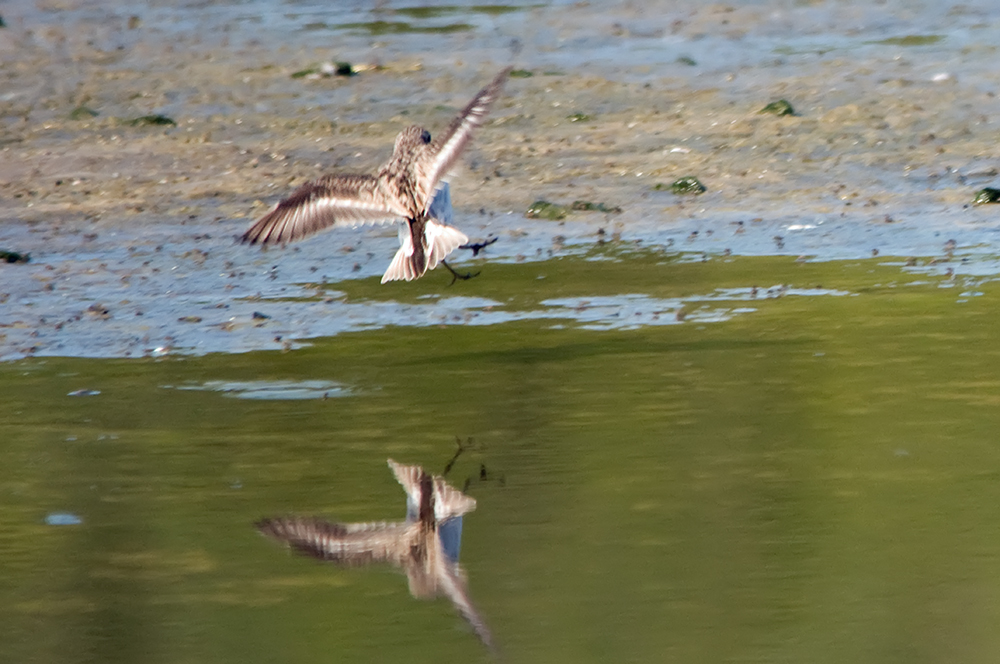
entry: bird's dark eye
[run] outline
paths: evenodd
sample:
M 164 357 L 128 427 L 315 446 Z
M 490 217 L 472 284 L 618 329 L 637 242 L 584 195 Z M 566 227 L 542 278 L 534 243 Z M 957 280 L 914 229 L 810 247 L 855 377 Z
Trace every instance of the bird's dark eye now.
M 431 134 L 428 130 L 423 130 L 421 134 L 421 139 L 425 145 L 431 142 Z

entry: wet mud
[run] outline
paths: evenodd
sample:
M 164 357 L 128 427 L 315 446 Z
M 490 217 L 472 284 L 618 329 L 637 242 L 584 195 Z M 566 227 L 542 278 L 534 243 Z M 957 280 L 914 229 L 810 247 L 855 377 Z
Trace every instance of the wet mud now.
M 249 2 L 225 7 L 161 3 L 145 6 L 69 0 L 44 0 L 0 8 L 0 248 L 31 260 L 0 263 L 0 359 L 37 355 L 128 356 L 286 348 L 300 339 L 415 320 L 468 319 L 493 306 L 440 270 L 401 290 L 394 304 L 338 297 L 338 284 L 377 279 L 395 251 L 395 228 L 329 232 L 300 244 L 264 252 L 236 244 L 234 238 L 293 187 L 326 172 L 370 172 L 388 156 L 396 132 L 414 122 L 438 132 L 481 85 L 508 63 L 518 68 L 452 182 L 456 224 L 476 242 L 499 238 L 478 256 L 455 255 L 455 266 L 479 270 L 483 281 L 508 273 L 490 267 L 580 256 L 611 243 L 619 260 L 650 249 L 696 260 L 765 255 L 802 256 L 803 260 L 917 258 L 957 273 L 992 273 L 1000 206 L 973 204 L 978 192 L 1000 181 L 996 154 L 999 29 L 986 2 L 944 7 L 903 3 L 558 3 L 430 8 L 388 3 Z M 562 219 L 530 219 L 525 214 L 537 200 L 566 208 Z M 676 195 L 670 184 L 690 176 L 705 186 L 701 195 Z M 759 113 L 781 99 L 795 114 Z

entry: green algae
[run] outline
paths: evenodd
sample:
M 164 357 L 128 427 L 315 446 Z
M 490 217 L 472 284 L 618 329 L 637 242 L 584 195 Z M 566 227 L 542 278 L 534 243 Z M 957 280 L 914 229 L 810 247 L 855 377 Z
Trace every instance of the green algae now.
M 378 20 L 378 21 L 347 23 L 331 26 L 340 29 L 365 32 L 373 36 L 379 36 L 397 34 L 447 34 L 474 30 L 474 26 L 466 23 L 457 23 L 435 26 L 417 26 L 407 22 Z
M 79 105 L 70 112 L 68 117 L 72 120 L 81 120 L 93 118 L 99 115 L 98 111 L 84 105 Z
M 552 220 L 564 220 L 571 211 L 594 211 L 606 213 L 619 213 L 623 210 L 617 206 L 609 206 L 602 202 L 595 203 L 590 201 L 578 200 L 567 206 L 543 200 L 538 200 L 533 203 L 525 213 L 525 217 Z
M 904 35 L 906 36 L 893 37 L 875 41 L 868 42 L 868 44 L 912 47 L 913 46 L 922 46 L 931 45 L 940 42 L 944 39 L 944 35 Z
M 566 218 L 569 211 L 566 206 L 561 205 L 542 200 L 537 200 L 527 210 L 524 215 L 529 218 L 535 218 L 551 220 L 561 220 Z
M 466 6 L 444 5 L 442 6 L 410 7 L 397 8 L 391 9 L 392 13 L 410 17 L 416 19 L 428 19 L 457 14 L 481 14 L 491 16 L 498 16 L 525 10 L 530 7 L 507 5 L 478 5 Z
M 990 187 L 986 187 L 977 192 L 972 203 L 976 205 L 1000 203 L 1000 189 Z
M 30 254 L 11 250 L 0 249 L 0 262 L 11 264 L 14 263 L 26 263 L 30 262 Z
M 769 103 L 758 112 L 761 114 L 771 114 L 779 116 L 794 116 L 795 112 L 791 104 L 787 100 L 779 99 L 779 100 Z
M 678 179 L 668 185 L 661 183 L 656 184 L 653 189 L 657 191 L 668 190 L 678 195 L 699 195 L 707 191 L 706 187 L 694 176 L 686 176 Z
M 577 200 L 570 205 L 570 209 L 576 211 L 596 211 L 606 213 L 622 213 L 622 208 L 618 206 L 609 206 L 602 202 L 594 203 L 590 201 Z
M 131 126 L 141 127 L 144 126 L 177 126 L 176 121 L 169 117 L 161 114 L 154 114 L 152 115 L 146 115 L 127 120 L 126 123 Z

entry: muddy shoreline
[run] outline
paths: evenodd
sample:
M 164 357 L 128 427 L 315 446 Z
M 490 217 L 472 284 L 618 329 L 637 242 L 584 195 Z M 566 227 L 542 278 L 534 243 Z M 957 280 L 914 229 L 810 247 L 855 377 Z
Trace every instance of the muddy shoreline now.
M 976 189 L 1000 182 L 996 152 L 999 75 L 994 67 L 999 31 L 985 4 L 946 10 L 895 3 L 827 6 L 737 3 L 689 8 L 666 3 L 559 3 L 489 12 L 470 4 L 438 12 L 354 3 L 335 12 L 311 3 L 254 3 L 209 9 L 163 4 L 151 8 L 52 0 L 2 14 L 7 27 L 0 30 L 0 248 L 31 254 L 30 264 L 0 264 L 0 359 L 40 354 L 135 356 L 171 347 L 193 324 L 192 305 L 233 308 L 238 322 L 223 332 L 236 350 L 287 345 L 287 335 L 254 335 L 253 298 L 286 298 L 289 318 L 331 317 L 329 308 L 313 315 L 293 302 L 314 283 L 378 276 L 394 252 L 394 228 L 328 233 L 300 245 L 264 253 L 234 244 L 233 237 L 294 186 L 325 172 L 371 171 L 388 156 L 396 132 L 415 121 L 435 132 L 499 68 L 511 62 L 525 74 L 511 81 L 452 184 L 456 224 L 475 239 L 500 238 L 477 263 L 547 259 L 603 242 L 707 255 L 793 255 L 815 260 L 873 257 L 943 257 L 954 240 L 953 272 L 992 270 L 1000 206 L 971 206 Z M 576 212 L 562 221 L 526 220 L 524 211 L 539 198 L 563 204 L 582 199 L 622 208 L 620 213 Z M 324 62 L 378 65 L 355 76 L 294 76 Z M 699 197 L 681 197 L 655 187 L 694 174 L 709 190 Z M 758 111 L 778 98 L 790 101 L 797 115 L 780 117 Z M 88 341 L 68 329 L 100 324 L 106 330 Z M 131 124 L 150 114 L 171 118 L 173 125 Z M 443 277 L 427 288 L 443 295 Z M 101 307 L 117 311 L 111 325 Z

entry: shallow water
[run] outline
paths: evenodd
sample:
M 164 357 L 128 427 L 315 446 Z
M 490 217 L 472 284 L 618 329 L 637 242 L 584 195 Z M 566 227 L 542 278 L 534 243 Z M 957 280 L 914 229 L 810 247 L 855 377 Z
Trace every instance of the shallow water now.
M 7 571 L 0 586 L 5 657 L 13 661 L 266 661 L 303 660 L 382 661 L 490 658 L 447 601 L 419 602 L 409 597 L 404 576 L 385 570 L 344 570 L 288 555 L 256 534 L 251 522 L 271 514 L 316 515 L 343 521 L 400 519 L 406 502 L 384 464 L 388 456 L 441 472 L 459 439 L 474 439 L 448 478 L 479 501 L 466 520 L 462 556 L 474 599 L 508 661 L 936 661 L 992 661 L 1000 590 L 993 572 L 1000 558 L 997 426 L 996 278 L 929 274 L 891 261 L 801 263 L 785 258 L 679 262 L 643 254 L 626 260 L 569 259 L 507 266 L 480 287 L 515 293 L 514 308 L 528 308 L 543 273 L 545 298 L 605 297 L 614 292 L 644 292 L 619 312 L 605 311 L 602 326 L 582 317 L 547 314 L 488 325 L 393 326 L 313 341 L 299 350 L 124 360 L 38 358 L 0 364 L 0 416 L 4 423 L 0 506 L 7 517 L 0 544 Z M 729 299 L 685 303 L 692 315 L 664 326 L 649 321 L 647 307 L 695 293 L 729 293 Z M 355 297 L 395 299 L 373 279 L 355 283 Z M 699 322 L 700 307 L 731 312 Z M 633 326 L 610 325 L 615 316 L 643 319 Z
M 492 657 L 446 600 L 416 601 L 396 570 L 339 568 L 286 554 L 252 527 L 260 517 L 292 514 L 352 522 L 402 519 L 406 501 L 385 465 L 387 456 L 439 473 L 464 443 L 448 479 L 479 502 L 465 520 L 461 555 L 472 595 L 506 662 L 993 662 L 1000 643 L 998 492 L 997 207 L 970 205 L 976 188 L 996 184 L 997 32 L 993 3 L 735 2 L 724 5 L 592 1 L 434 7 L 361 2 L 108 3 L 90 0 L 0 4 L 0 247 L 31 254 L 31 263 L 0 266 L 0 653 L 3 662 L 491 661 Z M 394 228 L 336 232 L 281 250 L 257 252 L 232 240 L 291 187 L 324 172 L 368 171 L 384 159 L 399 128 L 416 121 L 437 132 L 487 79 L 509 62 L 520 69 L 464 159 L 467 171 L 453 183 L 456 224 L 477 241 L 499 238 L 478 258 L 455 254 L 455 266 L 481 276 L 451 285 L 442 269 L 406 285 L 377 283 L 396 246 Z M 622 213 L 575 212 L 562 222 L 526 219 L 523 212 L 538 199 L 605 203 Z M 295 75 L 340 60 L 384 66 L 350 78 Z M 696 174 L 709 191 L 693 199 L 655 186 Z M 178 126 L 134 128 L 127 119 L 160 112 Z M 778 118 L 757 111 L 786 97 L 798 115 Z

